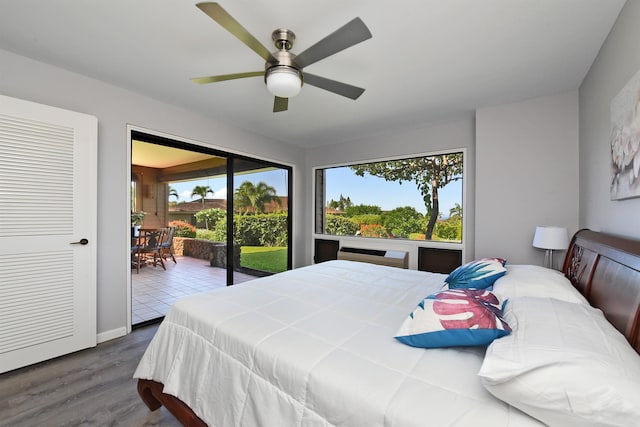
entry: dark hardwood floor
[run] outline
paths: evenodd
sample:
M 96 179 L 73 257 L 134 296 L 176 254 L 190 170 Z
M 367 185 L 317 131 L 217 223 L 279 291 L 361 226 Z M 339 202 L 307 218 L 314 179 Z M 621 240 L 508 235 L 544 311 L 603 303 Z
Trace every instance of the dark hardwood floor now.
M 172 427 L 181 425 L 163 408 L 151 413 L 138 396 L 133 373 L 148 343 L 157 329 L 157 324 L 136 329 L 130 335 L 103 343 L 92 349 L 82 351 L 0 375 L 0 426 L 23 427 L 46 426 L 163 426 Z

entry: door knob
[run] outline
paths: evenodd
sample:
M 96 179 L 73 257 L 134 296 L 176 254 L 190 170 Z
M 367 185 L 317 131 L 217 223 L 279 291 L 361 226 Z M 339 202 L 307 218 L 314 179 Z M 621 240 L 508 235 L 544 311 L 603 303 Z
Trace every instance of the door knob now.
M 76 242 L 72 242 L 69 244 L 76 244 L 85 245 L 89 243 L 88 239 L 84 238 L 83 238 Z

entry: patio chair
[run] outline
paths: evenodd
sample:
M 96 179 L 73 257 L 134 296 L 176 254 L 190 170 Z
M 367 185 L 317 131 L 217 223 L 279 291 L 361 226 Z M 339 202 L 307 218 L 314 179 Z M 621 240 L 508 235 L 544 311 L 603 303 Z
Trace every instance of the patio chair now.
M 140 235 L 132 246 L 132 266 L 135 265 L 138 274 L 140 270 L 140 267 L 148 262 L 152 262 L 154 268 L 159 262 L 163 269 L 166 270 L 163 258 L 161 254 L 161 245 L 164 239 L 165 233 L 164 229 L 158 230 L 140 230 Z
M 176 226 L 168 227 L 168 232 L 166 233 L 166 237 L 164 241 L 160 246 L 160 253 L 162 258 L 164 259 L 168 256 L 170 256 L 174 263 L 177 264 L 175 257 L 173 246 L 173 239 L 175 232 Z

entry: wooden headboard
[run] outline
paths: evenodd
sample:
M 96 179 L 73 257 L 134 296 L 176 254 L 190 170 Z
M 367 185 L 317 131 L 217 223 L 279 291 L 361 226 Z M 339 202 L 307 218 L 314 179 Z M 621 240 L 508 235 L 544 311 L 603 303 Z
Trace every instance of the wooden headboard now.
M 594 307 L 601 309 L 607 318 L 628 340 L 640 354 L 640 241 L 615 236 L 584 229 L 577 232 L 572 239 L 563 264 L 563 272 Z

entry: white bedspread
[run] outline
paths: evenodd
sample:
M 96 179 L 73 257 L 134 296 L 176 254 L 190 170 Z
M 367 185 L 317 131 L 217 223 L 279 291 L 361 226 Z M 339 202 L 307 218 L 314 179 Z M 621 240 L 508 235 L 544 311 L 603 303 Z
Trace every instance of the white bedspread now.
M 145 353 L 134 376 L 164 383 L 164 391 L 181 399 L 212 427 L 245 426 L 407 426 L 540 426 L 537 421 L 491 396 L 482 386 L 477 376 L 485 348 L 417 349 L 400 344 L 393 337 L 401 323 L 423 297 L 439 289 L 447 276 L 348 261 L 332 261 L 290 271 L 227 288 L 183 298 L 174 304 Z

